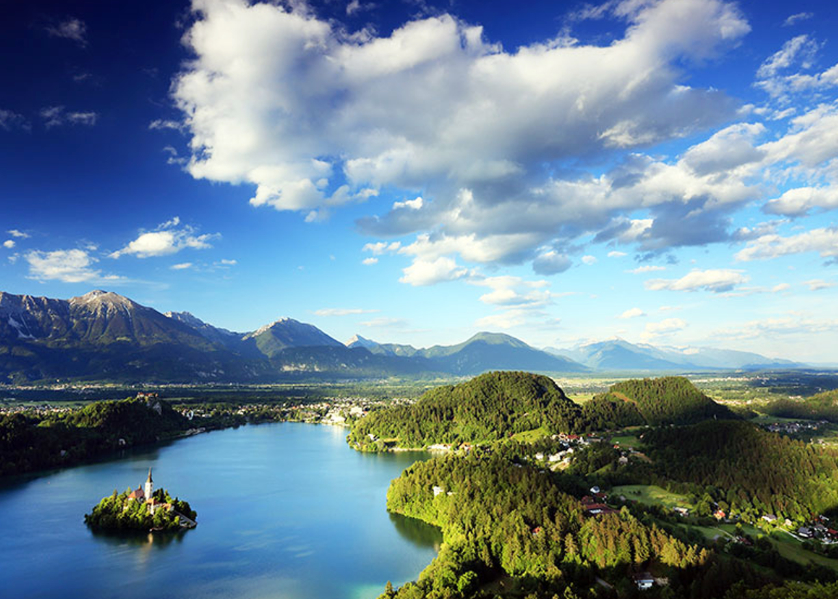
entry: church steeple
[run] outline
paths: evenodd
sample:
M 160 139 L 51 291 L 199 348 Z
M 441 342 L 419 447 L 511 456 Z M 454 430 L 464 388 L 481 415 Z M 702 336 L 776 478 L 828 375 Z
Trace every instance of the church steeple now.
M 150 499 L 152 497 L 153 491 L 152 471 L 150 467 L 147 480 L 144 486 L 144 492 L 146 499 Z

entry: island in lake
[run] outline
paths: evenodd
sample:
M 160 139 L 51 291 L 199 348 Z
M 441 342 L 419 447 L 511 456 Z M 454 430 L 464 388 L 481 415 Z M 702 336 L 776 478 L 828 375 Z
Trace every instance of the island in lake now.
M 193 528 L 196 526 L 196 512 L 192 510 L 188 502 L 173 498 L 163 487 L 154 491 L 151 468 L 145 483 L 136 489 L 129 489 L 119 494 L 115 489 L 113 494 L 102 499 L 85 518 L 86 524 L 95 530 L 130 531 L 174 531 Z

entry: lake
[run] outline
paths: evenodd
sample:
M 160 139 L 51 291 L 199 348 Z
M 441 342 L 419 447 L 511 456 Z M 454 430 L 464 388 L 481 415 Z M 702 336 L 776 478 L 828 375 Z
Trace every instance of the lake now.
M 376 598 L 388 579 L 397 585 L 414 578 L 435 556 L 442 538 L 437 528 L 386 512 L 386 491 L 391 480 L 412 463 L 428 456 L 421 453 L 361 454 L 347 447 L 344 428 L 279 422 L 211 432 L 157 446 L 127 452 L 120 459 L 67 469 L 28 479 L 20 479 L 0 485 L 0 515 L 3 525 L 0 547 L 0 596 L 26 599 L 63 597 L 177 598 L 330 599 Z M 154 484 L 188 501 L 197 513 L 198 528 L 173 535 L 111 536 L 91 533 L 82 518 L 103 496 L 142 484 L 152 466 Z

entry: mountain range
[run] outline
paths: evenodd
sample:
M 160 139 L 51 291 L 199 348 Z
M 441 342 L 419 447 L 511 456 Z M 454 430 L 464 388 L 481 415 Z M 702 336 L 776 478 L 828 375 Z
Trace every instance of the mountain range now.
M 482 332 L 457 345 L 419 349 L 408 345 L 378 343 L 356 335 L 345 345 L 314 326 L 285 317 L 251 332 L 234 332 L 208 324 L 187 312 L 162 313 L 113 292 L 97 290 L 66 300 L 0 292 L 0 382 L 23 383 L 34 381 L 76 380 L 166 382 L 268 382 L 305 379 L 376 378 L 384 376 L 469 376 L 492 370 L 524 370 L 555 373 L 576 373 L 594 370 L 676 370 L 763 367 L 781 364 L 755 354 L 705 349 L 693 354 L 614 341 L 566 350 L 539 350 L 510 335 Z M 794 363 L 782 361 L 786 368 Z
M 621 339 L 613 339 L 583 344 L 571 349 L 543 348 L 547 353 L 568 358 L 584 365 L 593 370 L 607 371 L 658 372 L 683 372 L 688 371 L 740 369 L 749 370 L 779 368 L 798 368 L 804 365 L 787 360 L 768 358 L 757 353 L 703 347 L 683 349 L 651 346 L 647 344 L 633 344 Z

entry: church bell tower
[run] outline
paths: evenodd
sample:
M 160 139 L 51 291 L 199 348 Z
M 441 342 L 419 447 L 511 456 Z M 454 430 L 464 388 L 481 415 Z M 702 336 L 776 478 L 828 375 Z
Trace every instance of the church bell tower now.
M 146 499 L 151 499 L 153 492 L 153 485 L 151 468 L 150 467 L 147 480 L 144 486 L 144 493 Z

